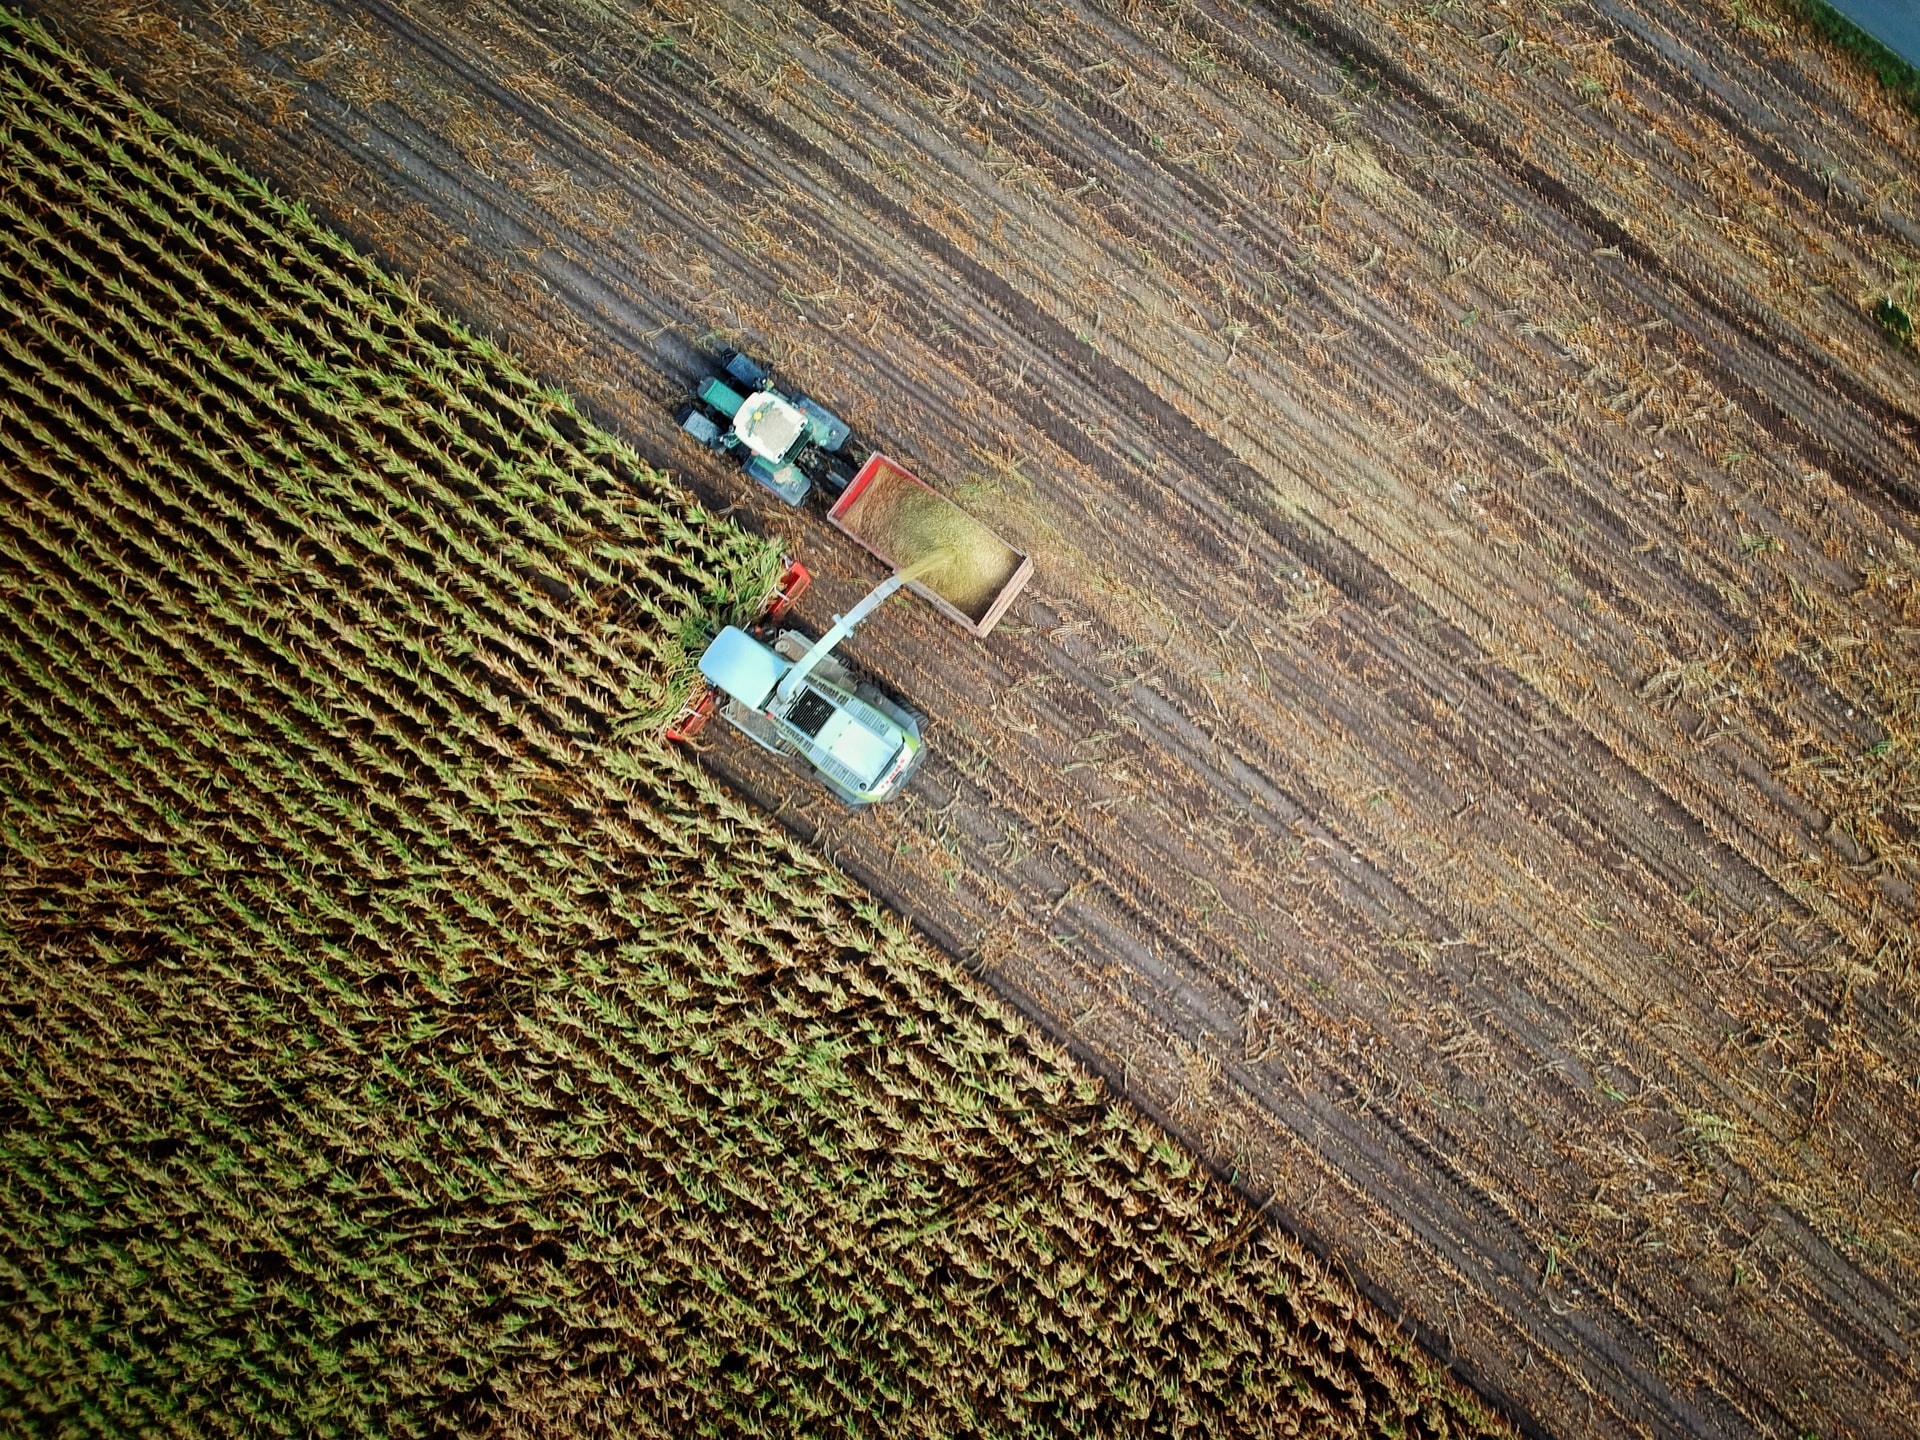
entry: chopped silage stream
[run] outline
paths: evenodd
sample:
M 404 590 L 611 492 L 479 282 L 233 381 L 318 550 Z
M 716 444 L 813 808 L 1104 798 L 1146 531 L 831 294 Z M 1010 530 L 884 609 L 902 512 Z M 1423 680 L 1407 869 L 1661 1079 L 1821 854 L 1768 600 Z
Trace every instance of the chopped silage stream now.
M 884 485 L 876 481 L 860 493 L 839 517 L 843 525 L 902 570 L 912 569 L 919 582 L 934 590 L 969 618 L 979 620 L 1018 568 L 1020 556 L 981 523 L 926 486 L 903 481 Z

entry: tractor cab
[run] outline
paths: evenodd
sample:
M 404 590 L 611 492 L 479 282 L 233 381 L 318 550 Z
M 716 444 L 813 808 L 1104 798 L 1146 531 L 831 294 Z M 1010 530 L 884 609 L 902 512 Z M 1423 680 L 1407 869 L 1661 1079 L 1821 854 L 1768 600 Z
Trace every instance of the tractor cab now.
M 708 448 L 733 454 L 750 476 L 793 507 L 802 504 L 816 483 L 835 496 L 843 491 L 865 455 L 847 449 L 851 431 L 844 421 L 805 396 L 785 394 L 775 386 L 771 371 L 739 352 L 727 352 L 721 374 L 706 377 L 676 417 L 683 431 Z
M 786 463 L 804 440 L 810 438 L 807 416 L 797 407 L 775 391 L 759 391 L 745 398 L 735 413 L 731 429 L 734 437 L 753 453 L 777 466 Z

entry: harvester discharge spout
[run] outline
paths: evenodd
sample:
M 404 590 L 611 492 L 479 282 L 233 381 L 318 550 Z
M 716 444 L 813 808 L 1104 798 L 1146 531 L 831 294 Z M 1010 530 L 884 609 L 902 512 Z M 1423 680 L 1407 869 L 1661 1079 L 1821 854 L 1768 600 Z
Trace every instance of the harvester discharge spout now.
M 789 702 L 815 667 L 856 629 L 870 614 L 907 583 L 937 565 L 942 557 L 937 554 L 894 574 L 876 586 L 820 637 L 783 677 L 775 693 L 774 704 L 782 707 Z

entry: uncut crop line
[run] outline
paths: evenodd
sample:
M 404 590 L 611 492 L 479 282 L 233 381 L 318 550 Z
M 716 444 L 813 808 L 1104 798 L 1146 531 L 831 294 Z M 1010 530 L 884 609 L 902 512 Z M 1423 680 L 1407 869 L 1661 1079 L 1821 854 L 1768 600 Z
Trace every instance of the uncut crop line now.
M 363 467 L 355 466 L 352 458 L 342 449 L 329 443 L 310 427 L 302 425 L 302 429 L 306 431 L 305 438 L 323 453 L 332 452 L 330 456 L 349 473 Z M 399 560 L 387 548 L 387 535 L 366 531 L 360 527 L 351 527 L 355 532 L 354 537 L 363 547 L 390 560 Z M 135 362 L 129 362 L 127 369 L 135 382 L 143 382 L 159 393 L 180 393 L 167 386 L 157 375 Z M 89 368 L 95 368 L 90 365 L 90 357 L 83 352 L 75 355 L 71 348 L 61 344 L 57 336 L 47 332 L 46 338 L 56 344 L 78 363 Z M 157 344 L 148 338 L 144 346 L 152 357 L 159 358 L 166 356 L 168 348 Z M 491 568 L 479 552 L 469 547 L 464 558 L 484 569 Z M 521 588 L 513 583 L 519 579 L 509 572 L 497 573 L 495 578 L 514 588 Z M 213 428 L 224 429 L 214 417 L 207 415 L 203 408 L 198 410 L 201 418 Z M 84 330 L 84 321 L 68 312 L 67 317 L 77 330 Z M 169 426 L 182 441 L 191 445 L 193 440 L 177 427 Z M 110 385 L 115 384 L 115 377 L 102 375 L 102 379 Z M 236 383 L 245 384 L 245 380 L 229 371 Z M 158 324 L 157 320 L 149 311 L 143 318 Z M 544 563 L 551 564 L 551 559 L 543 554 L 540 558 Z M 549 620 L 553 618 L 550 607 L 547 607 Z M 370 440 L 362 430 L 360 438 Z M 495 536 L 496 540 L 506 541 L 506 537 Z M 162 358 L 161 363 L 167 363 Z M 348 417 L 340 416 L 342 420 Z M 182 306 L 187 302 L 181 301 Z
M 192 191 L 213 202 L 242 227 L 254 228 L 263 240 L 278 242 L 264 251 L 254 245 L 224 216 L 204 211 L 147 167 L 129 162 L 128 167 L 156 189 L 194 210 L 195 216 L 215 228 L 254 265 L 229 272 L 246 287 L 257 270 L 290 282 L 291 274 L 279 267 L 275 251 L 296 250 L 313 268 L 346 286 L 355 305 L 342 310 L 327 296 L 315 293 L 334 317 L 362 327 L 367 313 L 378 313 L 423 351 L 454 363 L 455 358 L 420 334 L 411 317 L 427 309 L 411 289 L 373 266 L 337 236 L 314 223 L 302 205 L 285 203 L 218 152 L 143 110 L 137 112 L 144 123 L 134 130 L 124 129 L 124 115 L 101 111 L 89 95 L 73 86 L 71 73 L 42 65 L 38 71 L 82 110 L 100 119 L 107 129 L 122 131 L 124 142 L 140 145 Z M 446 327 L 477 354 L 491 356 L 491 346 L 462 332 L 454 321 Z M 208 249 L 200 238 L 184 231 L 181 237 L 215 264 L 226 264 L 223 252 Z M 210 181 L 210 173 L 222 174 L 239 184 L 252 206 Z M 123 145 L 86 131 L 112 155 L 127 160 Z M 366 282 L 355 290 L 339 266 Z M 278 229 L 261 218 L 255 206 L 280 222 Z M 190 152 L 185 160 L 159 137 Z M 308 246 L 317 243 L 327 254 L 319 257 Z M 520 420 L 536 424 L 536 417 L 522 412 Z M 117 177 L 108 171 L 107 182 L 117 186 Z M 45 105 L 44 97 L 32 95 L 33 103 Z M 471 379 L 473 373 L 460 369 L 461 378 Z M 501 396 L 517 406 L 517 397 Z
M 126 793 L 140 799 L 163 821 L 168 832 L 182 837 L 197 836 L 205 841 L 204 828 L 187 818 L 199 809 L 197 793 L 181 793 L 186 811 L 177 811 L 124 775 L 115 761 L 103 761 L 102 770 Z M 139 689 L 157 714 L 190 728 L 204 717 L 205 711 L 180 710 L 145 688 L 146 671 L 138 666 L 130 673 L 141 678 L 127 682 Z M 412 863 L 418 863 L 398 837 L 389 835 L 366 820 L 366 812 L 360 807 L 335 805 L 334 819 L 347 818 L 362 822 L 360 829 L 377 840 L 386 839 L 388 851 Z M 243 787 L 231 802 L 248 813 L 272 835 L 278 828 L 269 809 L 246 794 Z M 74 592 L 65 591 L 71 608 L 92 618 L 91 606 Z M 383 869 L 370 852 L 356 856 L 375 874 Z M 284 754 L 261 745 L 263 752 L 280 760 L 279 769 L 287 768 Z M 338 844 L 337 825 L 315 824 L 320 833 L 334 832 Z M 71 703 L 71 691 L 54 691 L 67 703 Z M 55 723 L 48 732 L 59 736 L 63 729 Z M 85 640 L 75 632 L 76 640 Z
M 77 108 L 62 113 L 42 94 L 26 89 L 12 73 L 6 77 L 23 96 L 30 129 L 37 135 L 61 143 L 43 122 L 50 116 L 66 120 L 68 130 L 86 136 L 118 166 L 145 182 L 147 190 L 168 196 L 212 229 L 252 266 L 231 267 L 226 251 L 209 246 L 204 238 L 183 227 L 174 233 L 203 259 L 249 289 L 255 272 L 290 280 L 277 255 L 295 251 L 315 270 L 347 286 L 356 305 L 382 314 L 425 353 L 443 354 L 414 328 L 410 312 L 425 310 L 418 297 L 384 275 L 336 237 L 314 223 L 301 206 L 285 204 L 218 152 L 135 106 L 140 125 L 127 127 L 125 107 L 113 112 L 101 110 L 90 93 L 74 85 L 69 70 L 39 62 L 35 71 Z M 173 188 L 161 173 L 133 158 L 127 146 L 136 146 L 187 187 L 188 196 Z M 92 178 L 108 190 L 129 195 L 114 167 L 95 167 Z M 213 182 L 211 173 L 237 181 L 254 206 Z M 373 287 L 355 290 L 336 266 L 341 264 Z M 92 116 L 102 128 L 93 130 L 78 122 L 79 113 Z M 284 223 L 277 227 L 260 218 L 255 205 Z M 322 259 L 306 247 L 316 241 L 330 254 Z M 23 54 L 0 37 L 0 46 L 13 58 Z M 249 229 L 270 246 L 264 250 L 246 236 Z M 185 160 L 160 137 L 190 152 Z M 205 210 L 191 193 L 214 206 Z M 117 132 L 120 140 L 108 140 L 104 132 Z M 403 301 L 397 310 L 388 301 L 393 297 Z M 95 86 L 112 84 L 92 75 Z
M 439 734 L 439 727 L 431 715 L 417 710 L 398 693 L 383 685 L 372 683 L 349 658 L 333 652 L 331 643 L 314 630 L 308 629 L 296 637 L 307 641 L 307 648 L 326 654 L 347 674 L 359 673 L 398 713 L 409 715 L 428 735 Z M 277 652 L 307 674 L 308 680 L 324 693 L 326 686 L 322 677 L 313 673 L 303 655 L 298 652 L 286 654 L 287 646 L 277 643 L 261 626 L 242 615 L 238 619 L 240 629 L 272 653 Z M 307 710 L 314 722 L 322 727 L 322 734 L 335 727 L 334 717 L 312 712 L 310 704 L 296 692 L 290 696 L 296 706 Z M 252 658 L 229 646 L 226 657 L 230 663 L 238 663 L 244 671 L 258 668 Z M 456 703 L 442 702 L 458 730 L 470 730 L 472 722 L 461 723 L 462 714 Z M 115 497 L 139 514 L 143 508 L 139 498 L 122 491 Z M 169 528 L 164 518 L 149 510 L 145 513 L 155 529 L 163 533 Z M 332 618 L 319 610 L 314 601 L 308 599 L 309 612 L 315 620 L 323 623 Z M 493 747 L 509 758 L 513 753 L 511 745 L 502 738 L 494 738 Z M 197 597 L 205 604 L 211 604 L 217 609 L 226 609 L 203 589 Z M 512 724 L 512 711 L 501 712 L 496 705 L 495 715 Z M 437 757 L 426 755 L 425 759 L 437 767 Z M 41 438 L 45 441 L 52 441 L 43 431 Z M 164 556 L 155 557 L 164 565 Z M 107 586 L 107 593 L 112 593 L 112 588 Z
M 174 1216 L 162 1215 L 155 1222 L 162 1233 L 175 1235 L 174 1245 L 204 1271 L 218 1275 L 223 1269 L 220 1251 L 181 1233 Z M 196 1329 L 207 1330 L 206 1322 L 189 1308 L 177 1312 L 163 1297 L 148 1293 L 147 1306 L 164 1317 L 160 1334 L 177 1338 Z M 148 1343 L 150 1364 L 163 1375 L 170 1367 L 164 1363 L 164 1356 L 171 1348 L 174 1340 L 162 1338 Z M 405 1300 L 405 1287 L 382 1283 L 377 1285 L 375 1299 L 389 1306 Z M 146 1252 L 162 1268 L 177 1257 L 157 1248 Z M 195 1379 L 203 1382 L 216 1380 L 221 1366 L 217 1360 Z M 431 1393 L 431 1376 L 422 1376 L 415 1383 L 422 1393 Z M 272 1235 L 248 1228 L 239 1232 L 271 1242 Z M 140 1346 L 141 1342 L 131 1334 L 123 1332 L 120 1343 Z M 350 1276 L 353 1267 L 350 1261 L 339 1266 L 342 1276 Z M 364 1286 L 360 1303 L 365 1304 Z
M 605 681 L 605 676 L 596 676 L 604 684 L 608 684 Z M 588 699 L 588 703 L 591 703 L 591 697 L 585 697 Z M 522 655 L 524 655 L 524 649 L 522 649 Z M 524 680 L 522 680 L 522 684 L 524 684 Z M 578 693 L 578 689 L 576 689 L 576 693 Z M 410 562 L 406 564 L 411 564 Z M 532 659 L 532 657 L 529 658 Z
M 262 825 L 263 830 L 267 835 L 279 839 L 298 859 L 302 852 L 301 835 L 298 829 L 288 830 L 275 820 L 274 813 L 265 809 L 253 809 L 242 802 L 243 807 L 249 808 Z M 94 757 L 95 765 L 113 780 L 117 780 L 123 789 L 137 797 L 143 794 L 139 785 L 119 773 L 117 765 L 103 757 Z M 161 803 L 148 796 L 147 803 L 153 808 L 162 809 Z M 61 727 L 55 725 L 51 727 L 52 733 L 61 733 Z M 376 864 L 367 867 L 376 871 L 381 868 Z M 57 686 L 53 692 L 59 695 L 63 691 Z M 63 770 L 68 768 L 62 763 L 58 768 Z M 309 818 L 308 825 L 315 823 Z
M 139 679 L 179 672 L 134 632 L 126 629 L 110 611 L 95 607 L 91 602 L 80 601 L 77 606 L 127 653 L 142 662 L 129 673 Z M 110 577 L 93 570 L 82 555 L 70 552 L 64 557 L 78 579 L 99 592 L 116 598 L 115 602 L 139 626 L 144 624 L 159 644 L 166 646 L 174 637 L 143 613 L 127 593 L 125 577 L 153 582 L 139 571 L 128 570 L 118 585 Z M 234 737 L 248 742 L 256 739 L 243 721 L 214 706 L 204 692 L 190 690 L 184 697 L 188 704 L 209 710 L 213 722 Z M 19 538 L 48 547 L 58 542 L 47 528 L 28 518 L 39 505 L 37 496 L 17 511 L 16 528 Z M 172 604 L 169 593 L 156 589 L 151 592 L 163 612 L 188 622 L 192 618 Z M 189 758 L 189 752 L 178 750 L 175 736 L 166 740 L 185 763 L 199 769 L 199 762 Z M 71 603 L 77 594 L 65 580 L 48 582 L 57 585 Z M 85 673 L 77 664 L 78 652 L 69 652 L 66 658 L 75 673 Z M 11 547 L 14 557 L 24 563 L 31 563 L 27 553 Z M 56 512 L 46 518 L 56 525 L 66 518 Z M 20 635 L 32 632 L 23 617 Z M 123 682 L 129 681 L 128 673 L 116 673 Z M 56 622 L 71 631 L 71 624 Z M 183 699 L 177 691 L 172 699 Z
M 523 507 L 518 507 L 520 516 L 535 527 L 544 529 L 544 525 L 534 517 Z M 463 442 L 465 441 L 464 431 L 459 431 L 459 427 L 450 425 L 443 422 L 442 427 L 443 431 L 455 436 Z M 696 572 L 697 578 L 711 588 L 715 582 L 714 576 L 709 572 Z M 558 477 L 563 476 L 564 472 L 549 464 L 543 466 L 544 472 L 551 477 Z M 632 563 L 632 551 L 616 551 L 615 554 L 628 563 Z M 124 289 L 123 283 L 116 281 L 104 281 L 110 289 Z M 498 458 L 489 451 L 484 453 L 487 460 L 498 463 Z M 218 322 L 205 317 L 205 312 L 200 312 L 211 328 L 217 326 Z M 112 242 L 106 240 L 104 236 L 98 236 L 98 232 L 95 232 L 100 242 L 111 246 Z M 243 377 L 233 376 L 237 383 L 243 384 L 247 383 Z M 558 539 L 554 532 L 547 530 L 546 535 L 551 539 Z M 185 301 L 175 293 L 175 299 L 185 306 Z M 387 416 L 382 418 L 392 419 L 397 418 L 404 422 L 404 417 Z M 470 483 L 477 483 L 477 477 L 469 476 Z M 131 257 L 126 257 L 123 249 L 120 254 L 131 263 Z M 150 320 L 154 319 L 149 310 L 146 317 Z M 603 575 L 597 578 L 613 579 L 614 577 Z M 312 362 L 309 357 L 304 357 L 310 366 Z M 422 442 L 422 449 L 429 448 Z M 69 219 L 75 219 L 69 211 Z M 201 353 L 205 355 L 204 347 L 201 347 Z M 543 494 L 542 499 L 551 498 Z M 264 357 L 259 357 L 264 362 Z M 229 371 L 230 377 L 233 372 Z
M 42 426 L 35 426 L 36 436 L 45 445 L 55 453 L 61 453 L 63 450 L 67 456 L 67 462 L 80 472 L 84 472 L 87 467 L 70 451 L 65 451 L 65 445 L 59 440 L 54 440 Z M 171 522 L 158 516 L 137 497 L 128 497 L 137 513 L 144 511 L 144 517 L 151 524 L 155 524 L 166 530 L 171 530 Z M 191 553 L 198 550 L 198 559 L 207 560 L 204 549 L 200 549 L 196 543 L 185 536 L 180 536 L 177 533 L 177 541 Z M 113 451 L 111 444 L 100 432 L 95 432 L 93 437 L 96 443 L 103 442 L 110 456 Z M 71 422 L 77 423 L 70 410 L 66 417 Z M 136 467 L 136 465 L 128 465 L 135 472 L 139 472 L 145 467 Z M 121 495 L 127 495 L 124 489 L 120 491 Z
M 119 759 L 85 739 L 69 741 L 83 768 L 76 774 L 73 759 L 59 750 L 56 745 L 38 737 L 25 737 L 22 742 L 45 763 L 48 773 L 103 802 L 131 798 L 158 822 L 134 828 L 135 833 L 151 839 L 157 834 L 188 835 L 193 831 L 183 812 L 175 810 L 165 795 L 147 789 L 139 780 L 128 777 Z M 197 796 L 180 795 L 190 814 Z M 60 737 L 63 732 L 58 725 L 49 725 L 45 734 Z M 89 784 L 86 773 L 89 768 L 96 779 Z
M 492 399 L 513 411 L 521 426 L 532 428 L 557 448 L 573 448 L 539 412 L 528 410 L 519 404 L 517 397 L 485 381 L 483 377 L 463 368 L 459 373 L 464 380 L 476 388 L 484 388 Z M 523 434 L 505 429 L 495 413 L 465 404 L 465 390 L 457 387 L 448 397 L 486 427 L 505 445 L 516 445 L 524 440 Z M 310 290 L 289 273 L 282 272 L 276 277 L 327 306 L 335 318 L 346 324 L 364 329 L 364 322 L 350 310 L 341 310 L 322 292 Z M 592 509 L 599 510 L 602 524 L 617 519 L 617 512 L 609 514 L 600 498 L 580 486 L 569 471 L 555 470 L 551 478 L 564 482 L 561 488 L 586 501 Z M 460 448 L 473 448 L 463 428 L 438 416 L 444 434 Z M 717 583 L 713 572 L 702 572 L 696 567 L 694 573 L 710 588 Z M 538 497 L 547 504 L 562 500 L 562 494 L 543 490 Z M 634 456 L 622 456 L 630 468 L 645 474 L 645 468 Z M 671 511 L 664 511 L 653 517 L 672 525 L 679 523 Z M 278 297 L 262 293 L 272 309 L 279 309 L 282 303 Z M 711 547 L 703 546 L 678 552 L 689 557 Z M 260 257 L 268 267 L 276 264 L 268 251 Z M 250 281 L 250 274 L 242 268 L 236 276 L 244 283 Z M 483 342 L 468 340 L 469 345 L 476 349 L 487 350 Z M 487 449 L 484 453 L 489 460 L 498 461 L 497 453 Z M 538 525 L 537 519 L 521 509 L 521 515 Z M 132 231 L 138 232 L 122 215 L 121 220 Z M 164 253 L 164 247 L 154 246 L 157 252 Z M 111 183 L 113 177 L 109 171 L 105 178 Z M 382 310 L 390 310 L 392 306 L 382 304 Z M 368 295 L 362 298 L 371 301 L 376 297 Z M 577 522 L 583 517 L 571 515 Z M 311 361 L 300 355 L 299 360 Z M 562 403 L 551 399 L 550 404 Z

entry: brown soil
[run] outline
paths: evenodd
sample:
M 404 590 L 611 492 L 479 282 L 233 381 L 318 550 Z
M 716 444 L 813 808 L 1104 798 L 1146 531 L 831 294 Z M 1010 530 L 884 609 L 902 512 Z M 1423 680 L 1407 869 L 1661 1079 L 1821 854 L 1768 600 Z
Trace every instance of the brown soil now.
M 217 139 L 521 354 L 703 492 L 787 535 L 821 578 L 806 610 L 842 608 L 881 571 L 817 515 L 787 512 L 674 436 L 669 410 L 719 337 L 752 347 L 1037 559 L 1034 585 L 984 644 L 914 603 L 883 611 L 855 643 L 859 660 L 931 717 L 931 759 L 907 801 L 853 817 L 743 743 L 714 737 L 708 758 L 1156 1113 L 1532 1431 L 1571 1435 L 1895 1435 L 1920 1429 L 1916 825 L 1920 823 L 1919 369 L 1867 313 L 1920 274 L 1920 146 L 1910 117 L 1764 7 L 1597 0 L 1562 7 L 1182 4 L 470 3 L 67 4 L 46 8 L 161 107 Z

